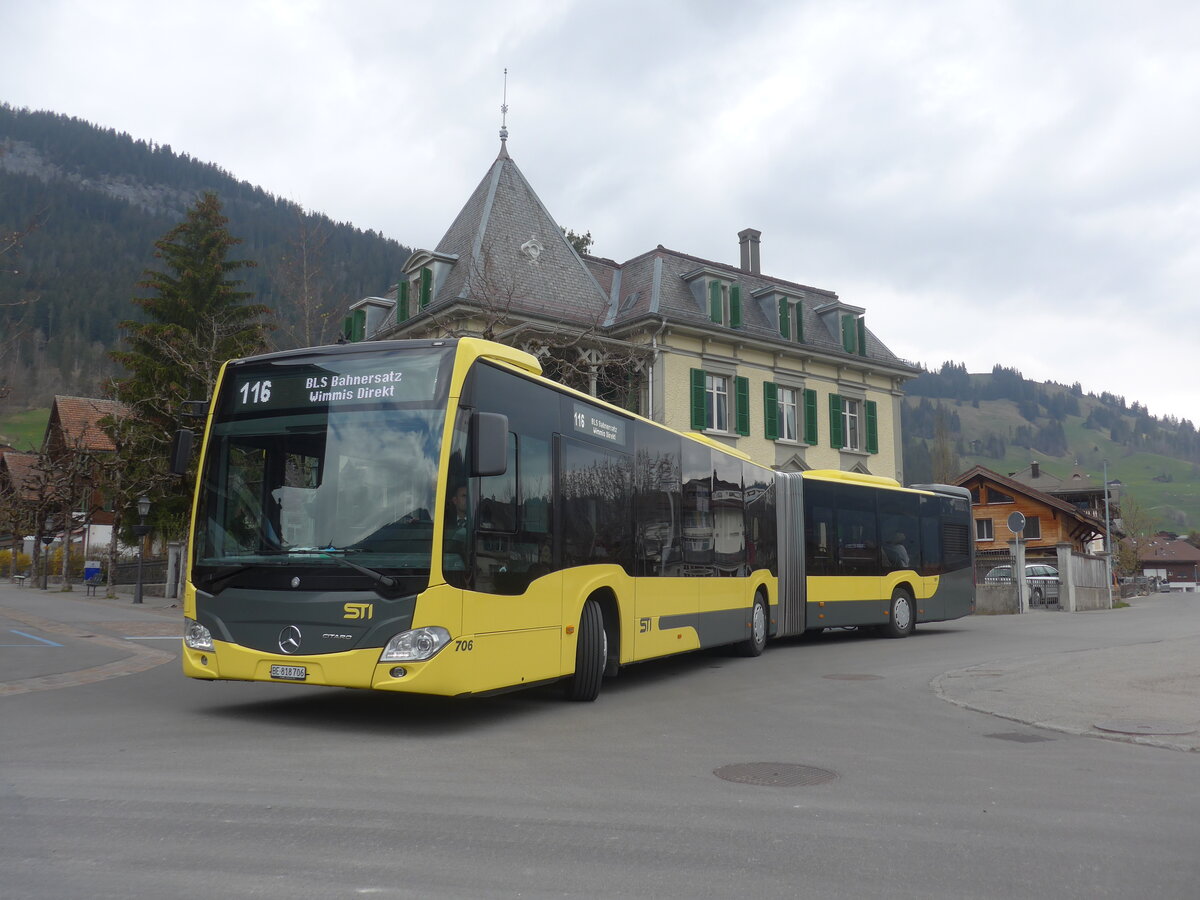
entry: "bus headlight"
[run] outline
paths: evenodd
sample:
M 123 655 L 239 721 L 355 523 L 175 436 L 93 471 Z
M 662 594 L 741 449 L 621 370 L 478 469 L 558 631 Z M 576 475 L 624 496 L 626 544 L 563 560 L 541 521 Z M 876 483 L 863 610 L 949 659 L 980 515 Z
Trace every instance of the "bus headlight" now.
M 423 661 L 431 658 L 450 642 L 451 638 L 450 634 L 446 629 L 439 626 L 430 626 L 403 632 L 393 637 L 384 648 L 379 662 Z
M 184 642 L 189 649 L 213 651 L 214 647 L 212 636 L 208 628 L 191 619 L 185 619 Z

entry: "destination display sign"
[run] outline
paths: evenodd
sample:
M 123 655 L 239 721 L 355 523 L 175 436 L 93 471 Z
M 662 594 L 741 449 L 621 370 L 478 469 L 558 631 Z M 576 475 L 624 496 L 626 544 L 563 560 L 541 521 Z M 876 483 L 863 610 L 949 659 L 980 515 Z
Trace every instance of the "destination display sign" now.
M 439 372 L 445 353 L 440 351 L 403 353 L 352 359 L 331 357 L 318 363 L 291 364 L 281 363 L 234 367 L 225 386 L 225 412 L 233 415 L 284 410 L 300 411 L 309 408 L 325 408 L 348 404 L 398 403 L 419 401 L 432 402 L 437 394 Z
M 626 422 L 622 418 L 607 411 L 576 401 L 573 408 L 573 423 L 575 432 L 612 444 L 622 445 L 626 444 Z

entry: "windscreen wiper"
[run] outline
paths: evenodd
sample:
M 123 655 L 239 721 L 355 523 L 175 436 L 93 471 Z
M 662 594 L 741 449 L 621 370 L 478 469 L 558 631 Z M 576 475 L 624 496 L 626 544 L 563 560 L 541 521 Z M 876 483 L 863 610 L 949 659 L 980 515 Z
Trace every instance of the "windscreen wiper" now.
M 350 561 L 341 555 L 349 551 L 342 548 L 329 547 L 324 549 L 316 548 L 294 548 L 286 552 L 294 554 L 299 553 L 317 555 L 333 560 L 371 578 L 377 584 L 385 588 L 391 589 L 397 587 L 397 581 L 393 578 L 377 571 Z

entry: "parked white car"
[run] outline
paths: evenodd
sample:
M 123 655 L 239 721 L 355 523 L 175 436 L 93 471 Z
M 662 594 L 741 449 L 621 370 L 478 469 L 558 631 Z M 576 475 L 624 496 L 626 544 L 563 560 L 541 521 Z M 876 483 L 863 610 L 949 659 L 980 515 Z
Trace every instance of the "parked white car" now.
M 1025 566 L 1026 579 L 1030 586 L 1030 605 L 1039 605 L 1045 600 L 1057 600 L 1061 582 L 1059 572 L 1055 567 L 1036 563 L 1030 563 Z M 993 567 L 984 577 L 984 583 L 992 584 L 1013 582 L 1013 572 L 1011 564 Z

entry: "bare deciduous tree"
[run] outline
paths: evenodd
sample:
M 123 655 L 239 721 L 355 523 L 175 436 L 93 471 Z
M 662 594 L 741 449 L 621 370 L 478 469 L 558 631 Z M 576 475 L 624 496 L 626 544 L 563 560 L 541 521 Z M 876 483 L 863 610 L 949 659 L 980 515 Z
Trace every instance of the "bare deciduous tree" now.
M 606 310 L 601 309 L 586 321 L 566 318 L 552 304 L 539 300 L 518 273 L 497 264 L 495 255 L 488 246 L 473 262 L 467 281 L 466 303 L 440 303 L 423 311 L 428 315 L 430 329 L 447 337 L 479 337 L 523 349 L 538 358 L 546 377 L 633 411 L 638 411 L 644 375 L 651 358 L 650 348 L 603 335 L 602 324 Z

